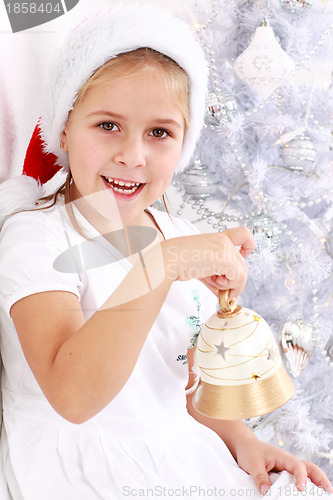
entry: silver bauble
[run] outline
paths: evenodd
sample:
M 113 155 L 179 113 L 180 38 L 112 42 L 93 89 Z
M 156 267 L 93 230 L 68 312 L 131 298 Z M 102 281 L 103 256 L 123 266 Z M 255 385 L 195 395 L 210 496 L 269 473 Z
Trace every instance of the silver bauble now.
M 333 258 L 333 230 L 331 230 L 329 234 L 326 237 L 325 248 L 328 254 Z
M 199 199 L 203 199 L 207 198 L 215 193 L 217 188 L 217 182 L 216 178 L 215 173 L 209 170 L 208 167 L 203 165 L 199 159 L 196 159 L 193 166 L 186 169 L 183 175 L 183 183 L 186 194 L 190 195 L 192 198 Z
M 325 358 L 330 365 L 333 366 L 333 336 L 331 336 L 327 342 L 325 348 Z
M 256 250 L 260 252 L 262 250 L 268 248 L 273 251 L 276 250 L 280 243 L 281 237 L 283 233 L 282 227 L 279 222 L 274 219 L 270 216 L 262 214 L 263 215 L 257 215 L 250 218 L 247 224 L 248 227 L 252 233 L 256 242 Z
M 305 13 L 311 8 L 313 4 L 313 0 L 280 0 L 281 6 L 287 11 L 293 14 L 300 15 Z
M 209 92 L 206 98 L 206 107 L 205 120 L 206 124 L 216 126 L 220 125 L 221 123 L 225 123 L 237 113 L 237 102 L 235 98 L 225 90 L 218 89 Z
M 282 159 L 284 164 L 288 169 L 298 171 L 303 171 L 307 173 L 311 172 L 313 169 L 313 163 L 315 159 L 317 152 L 313 145 L 313 141 L 307 136 L 303 134 L 299 134 L 293 139 L 281 146 L 281 150 L 280 155 Z
M 286 322 L 283 327 L 281 337 L 281 346 L 283 354 L 288 364 L 289 370 L 293 377 L 298 377 L 305 368 L 314 350 L 316 341 L 312 325 L 307 323 L 303 323 L 303 321 L 299 319 L 299 320 Z

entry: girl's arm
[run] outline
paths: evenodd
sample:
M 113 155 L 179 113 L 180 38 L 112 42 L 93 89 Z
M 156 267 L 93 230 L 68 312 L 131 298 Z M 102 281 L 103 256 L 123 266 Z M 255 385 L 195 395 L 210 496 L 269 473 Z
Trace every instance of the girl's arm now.
M 103 306 L 85 322 L 78 298 L 73 293 L 58 291 L 42 292 L 21 299 L 12 306 L 11 313 L 25 356 L 34 375 L 46 397 L 57 412 L 65 418 L 76 423 L 84 422 L 102 410 L 120 391 L 131 374 L 146 338 L 161 308 L 174 280 L 189 280 L 194 277 L 205 278 L 217 273 L 225 276 L 226 288 L 231 288 L 238 295 L 245 285 L 247 273 L 243 258 L 233 244 L 229 235 L 218 233 L 207 235 L 184 236 L 165 241 L 147 251 L 144 256 L 145 269 L 139 260 Z M 149 289 L 146 277 L 153 283 L 156 275 L 160 274 L 161 249 L 165 268 L 164 276 L 159 283 Z M 240 246 L 248 246 L 249 232 L 246 228 L 237 230 L 237 240 Z M 130 298 L 134 289 L 136 298 Z
M 242 420 L 223 420 L 213 419 L 205 416 L 196 411 L 192 404 L 193 394 L 190 394 L 187 398 L 187 407 L 189 414 L 199 422 L 216 432 L 224 442 L 240 467 L 254 478 L 260 492 L 264 494 L 269 490 L 271 483 L 269 472 L 286 470 L 294 475 L 297 488 L 301 491 L 306 487 L 308 476 L 314 484 L 322 488 L 326 491 L 333 493 L 333 489 L 331 484 L 324 472 L 317 466 L 309 462 L 300 460 L 285 451 L 261 441 L 256 436 L 246 425 Z M 193 377 L 192 366 L 193 368 L 194 353 L 195 347 L 188 352 L 188 359 L 190 378 L 190 385 Z

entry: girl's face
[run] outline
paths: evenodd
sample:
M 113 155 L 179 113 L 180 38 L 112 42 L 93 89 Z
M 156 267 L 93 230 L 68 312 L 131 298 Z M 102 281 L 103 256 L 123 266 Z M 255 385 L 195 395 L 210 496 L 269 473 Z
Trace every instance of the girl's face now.
M 158 69 L 152 69 L 125 76 L 115 75 L 105 82 L 89 89 L 81 102 L 70 113 L 62 138 L 64 150 L 68 152 L 70 167 L 73 179 L 72 199 L 102 191 L 113 196 L 123 223 L 137 224 L 143 221 L 144 210 L 162 195 L 170 183 L 181 153 L 185 129 L 184 118 L 179 108 L 175 103 L 166 82 Z

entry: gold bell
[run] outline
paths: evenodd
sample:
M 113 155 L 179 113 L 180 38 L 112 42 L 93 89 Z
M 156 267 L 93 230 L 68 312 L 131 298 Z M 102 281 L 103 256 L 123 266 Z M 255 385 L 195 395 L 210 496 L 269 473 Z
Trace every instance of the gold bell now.
M 282 406 L 290 399 L 294 392 L 294 385 L 283 364 L 275 338 L 270 328 L 264 319 L 251 310 L 239 306 L 236 299 L 229 300 L 229 291 L 219 293 L 220 310 L 210 318 L 203 327 L 198 338 L 195 356 L 195 364 L 199 371 L 201 380 L 194 396 L 193 406 L 201 413 L 213 418 L 230 420 L 251 418 L 268 413 Z

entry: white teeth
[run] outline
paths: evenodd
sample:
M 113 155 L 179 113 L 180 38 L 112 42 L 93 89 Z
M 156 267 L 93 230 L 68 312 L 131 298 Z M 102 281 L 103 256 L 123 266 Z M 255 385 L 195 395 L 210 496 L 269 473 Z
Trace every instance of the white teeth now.
M 133 187 L 137 187 L 141 184 L 137 182 L 128 182 L 118 181 L 118 180 L 107 177 L 105 177 L 108 181 L 110 183 L 114 184 L 118 186 L 125 186 L 130 188 Z
M 109 183 L 114 191 L 116 191 L 123 194 L 130 195 L 134 193 L 141 184 L 142 183 L 127 182 L 119 181 L 108 177 L 104 177 Z
M 134 193 L 136 191 L 137 187 L 136 186 L 132 189 L 123 189 L 115 187 L 113 187 L 114 190 L 120 193 L 129 195 Z

